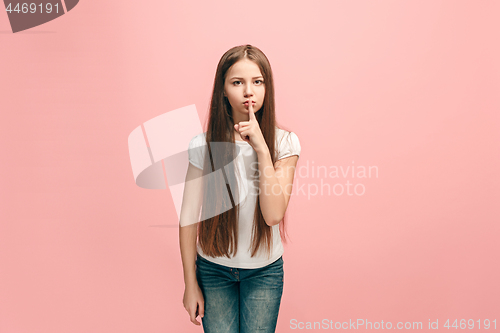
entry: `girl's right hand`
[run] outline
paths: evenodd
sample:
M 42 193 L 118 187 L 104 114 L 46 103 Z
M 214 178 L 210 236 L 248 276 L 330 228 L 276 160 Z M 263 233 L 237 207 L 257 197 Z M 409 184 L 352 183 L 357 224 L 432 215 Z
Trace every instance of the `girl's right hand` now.
M 190 317 L 191 322 L 196 325 L 200 325 L 202 324 L 195 319 L 199 315 L 202 319 L 204 315 L 204 300 L 203 295 L 198 283 L 195 283 L 191 285 L 186 285 L 183 300 L 183 304 Z

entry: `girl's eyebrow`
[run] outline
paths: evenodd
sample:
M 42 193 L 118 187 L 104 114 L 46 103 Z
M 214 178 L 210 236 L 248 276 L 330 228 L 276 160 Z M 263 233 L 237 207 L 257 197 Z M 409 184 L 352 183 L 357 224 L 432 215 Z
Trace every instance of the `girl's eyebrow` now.
M 238 77 L 232 77 L 231 80 L 234 79 L 242 79 L 244 78 Z M 251 79 L 262 78 L 263 78 L 263 76 L 256 76 L 258 77 L 254 77 Z

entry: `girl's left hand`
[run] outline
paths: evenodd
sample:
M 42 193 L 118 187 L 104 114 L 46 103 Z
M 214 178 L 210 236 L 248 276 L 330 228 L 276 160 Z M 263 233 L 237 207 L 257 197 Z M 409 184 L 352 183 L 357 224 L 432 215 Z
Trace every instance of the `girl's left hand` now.
M 260 150 L 264 149 L 267 145 L 264 138 L 257 120 L 254 113 L 254 109 L 252 104 L 249 100 L 248 111 L 249 109 L 249 121 L 243 121 L 238 123 L 234 125 L 235 129 L 239 132 L 243 140 L 247 142 L 252 146 L 254 150 L 258 152 Z

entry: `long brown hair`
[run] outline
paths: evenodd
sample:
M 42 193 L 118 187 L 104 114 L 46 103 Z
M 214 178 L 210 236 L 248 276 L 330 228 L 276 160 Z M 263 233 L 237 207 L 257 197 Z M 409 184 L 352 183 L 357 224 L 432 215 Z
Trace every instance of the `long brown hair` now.
M 256 47 L 248 44 L 231 48 L 223 55 L 218 64 L 215 76 L 210 106 L 206 135 L 206 141 L 209 153 L 205 155 L 203 175 L 212 175 L 204 178 L 206 182 L 204 189 L 202 216 L 198 225 L 198 238 L 201 249 L 207 255 L 213 257 L 225 256 L 229 258 L 237 252 L 239 205 L 235 205 L 238 191 L 228 184 L 236 184 L 234 168 L 224 170 L 224 166 L 230 165 L 236 156 L 236 147 L 234 133 L 234 123 L 231 106 L 227 98 L 223 95 L 226 76 L 231 66 L 241 59 L 246 58 L 256 63 L 259 67 L 264 79 L 265 93 L 262 107 L 255 114 L 264 138 L 268 146 L 273 165 L 276 160 L 275 149 L 276 127 L 273 77 L 269 61 L 262 51 Z M 261 211 L 259 197 L 257 195 L 252 235 L 252 246 L 251 254 L 253 258 L 261 246 L 265 246 L 270 257 L 272 246 L 272 228 L 266 224 Z M 282 241 L 286 243 L 284 223 L 284 218 L 280 223 L 280 232 Z M 231 144 L 217 144 L 226 142 Z

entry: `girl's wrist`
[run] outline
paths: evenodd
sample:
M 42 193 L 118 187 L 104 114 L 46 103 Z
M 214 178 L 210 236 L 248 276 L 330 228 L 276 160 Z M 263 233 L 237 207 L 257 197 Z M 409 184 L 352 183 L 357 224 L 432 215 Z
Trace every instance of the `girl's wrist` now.
M 185 287 L 188 288 L 193 287 L 198 285 L 197 279 L 195 275 L 194 279 L 193 277 L 191 278 L 185 278 L 184 283 L 185 281 Z
M 186 285 L 190 284 L 197 283 L 196 270 L 196 268 L 193 269 L 188 271 L 184 273 L 184 281 Z
M 263 147 L 256 149 L 256 154 L 257 152 L 258 157 L 263 156 L 269 155 L 270 157 L 270 152 L 268 147 L 267 144 L 264 144 Z

